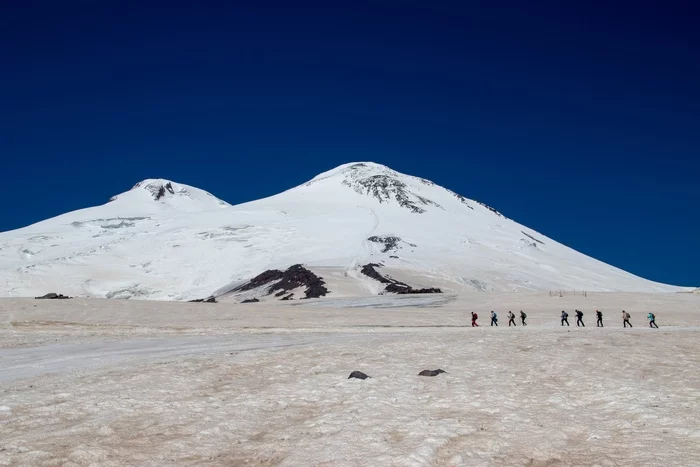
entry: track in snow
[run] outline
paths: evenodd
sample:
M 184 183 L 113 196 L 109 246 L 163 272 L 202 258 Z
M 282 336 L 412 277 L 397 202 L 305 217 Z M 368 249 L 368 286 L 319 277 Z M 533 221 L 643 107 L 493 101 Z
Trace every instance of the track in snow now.
M 331 336 L 278 336 L 247 334 L 235 334 L 219 337 L 194 337 L 143 339 L 104 343 L 58 344 L 37 347 L 0 349 L 0 382 L 32 377 L 47 373 L 55 373 L 76 370 L 133 359 L 148 360 L 222 353 L 304 346 L 313 344 L 338 342 L 369 337 L 355 334 L 342 334 Z

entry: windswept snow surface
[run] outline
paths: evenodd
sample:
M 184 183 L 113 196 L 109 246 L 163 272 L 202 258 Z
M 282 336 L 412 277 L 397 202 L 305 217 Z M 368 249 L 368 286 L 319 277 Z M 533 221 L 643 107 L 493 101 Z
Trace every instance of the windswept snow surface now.
M 317 176 L 309 182 L 269 198 L 232 206 L 197 188 L 159 179 L 145 180 L 105 205 L 72 212 L 25 228 L 0 234 L 0 293 L 9 297 L 42 295 L 48 292 L 87 297 L 185 300 L 206 297 L 218 291 L 227 291 L 268 269 L 285 269 L 294 264 L 304 264 L 311 269 L 334 272 L 324 276 L 332 295 L 376 295 L 383 287 L 359 273 L 361 266 L 370 262 L 385 264 L 387 272 L 410 279 L 405 282 L 414 287 L 438 287 L 447 292 L 568 290 L 669 292 L 680 288 L 650 282 L 581 254 L 507 218 L 490 207 L 458 195 L 427 180 L 402 174 L 381 165 L 368 162 L 347 164 Z
M 317 301 L 260 303 L 253 305 L 83 299 L 55 301 L 0 299 L 0 465 L 56 466 L 200 465 L 371 466 L 491 466 L 514 465 L 681 466 L 700 465 L 700 371 L 700 297 L 693 294 L 595 294 L 552 297 L 547 293 L 474 293 L 422 308 L 403 297 L 344 297 L 326 309 Z M 587 328 L 561 327 L 558 318 L 560 309 L 583 309 Z M 526 310 L 530 326 L 506 327 L 505 312 Z M 620 309 L 630 310 L 634 329 L 622 329 Z M 493 308 L 501 315 L 501 327 L 488 327 L 488 311 Z M 417 376 L 421 370 L 441 368 L 447 372 L 433 378 Z M 606 328 L 595 328 L 594 309 L 604 311 Z M 649 329 L 644 316 L 654 311 L 661 329 Z M 479 312 L 481 328 L 470 328 L 469 311 Z M 354 369 L 372 376 L 368 380 L 346 379 Z

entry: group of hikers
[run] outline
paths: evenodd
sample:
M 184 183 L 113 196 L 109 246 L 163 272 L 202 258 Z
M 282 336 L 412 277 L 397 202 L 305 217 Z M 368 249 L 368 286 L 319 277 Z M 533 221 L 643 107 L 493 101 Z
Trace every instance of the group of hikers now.
M 622 309 L 623 326 L 626 328 L 629 324 L 630 329 L 632 326 L 630 319 L 631 317 L 629 313 Z M 576 322 L 577 327 L 585 327 L 583 320 L 583 312 L 579 310 L 575 310 L 577 319 Z M 516 326 L 516 315 L 510 310 L 507 315 L 508 319 L 508 326 Z M 647 316 L 650 328 L 659 328 L 655 321 L 655 314 L 651 312 Z M 596 327 L 603 327 L 603 314 L 600 310 L 596 310 L 596 316 L 597 318 Z M 561 316 L 561 326 L 569 326 L 568 318 L 569 314 L 565 311 L 562 311 Z M 498 316 L 495 311 L 491 311 L 491 326 L 498 326 Z M 472 327 L 480 327 L 477 323 L 478 318 L 478 314 L 474 312 L 471 312 L 472 322 Z M 527 326 L 526 320 L 527 314 L 521 310 L 520 313 L 520 318 L 522 326 Z
M 491 311 L 491 326 L 498 326 L 498 319 L 496 311 Z M 507 315 L 509 319 L 509 326 L 516 326 L 515 319 L 516 315 L 509 311 Z M 472 322 L 472 327 L 479 327 L 478 323 L 477 325 L 478 314 L 474 312 L 471 312 Z M 525 312 L 521 310 L 520 313 L 520 318 L 522 326 L 527 326 L 526 320 L 527 316 Z

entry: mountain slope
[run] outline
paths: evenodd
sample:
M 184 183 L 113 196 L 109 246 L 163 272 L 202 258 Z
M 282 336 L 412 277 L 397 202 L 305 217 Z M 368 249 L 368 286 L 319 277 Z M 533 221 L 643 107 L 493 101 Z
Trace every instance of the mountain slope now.
M 301 263 L 323 277 L 332 296 L 380 293 L 383 285 L 360 272 L 367 263 L 382 264 L 381 272 L 416 287 L 440 287 L 443 291 L 554 290 L 676 291 L 676 287 L 650 282 L 579 253 L 509 219 L 489 207 L 458 195 L 425 179 L 401 174 L 384 166 L 368 162 L 347 164 L 318 175 L 307 183 L 266 199 L 232 206 L 199 189 L 163 180 L 146 180 L 102 206 L 72 212 L 17 230 L 0 234 L 0 291 L 7 296 L 31 296 L 53 291 L 71 295 L 182 300 L 228 293 L 268 269 L 283 269 Z M 264 295 L 265 289 L 249 292 L 248 296 Z

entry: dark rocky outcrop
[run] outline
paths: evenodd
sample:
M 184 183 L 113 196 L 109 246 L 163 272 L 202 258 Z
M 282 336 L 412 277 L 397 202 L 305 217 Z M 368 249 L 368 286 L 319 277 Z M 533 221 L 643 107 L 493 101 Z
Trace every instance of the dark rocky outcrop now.
M 172 194 L 174 194 L 175 193 L 171 183 L 169 182 L 164 185 L 161 185 L 153 195 L 155 200 L 157 201 L 166 195 L 166 191 Z
M 241 302 L 242 304 L 251 303 L 258 303 L 259 301 L 259 299 L 255 298 L 251 298 L 253 299 L 248 299 L 244 300 Z
M 291 293 L 287 295 L 280 299 L 282 301 L 286 301 L 293 300 L 293 293 Z
M 366 194 L 376 199 L 381 203 L 390 203 L 393 199 L 399 206 L 407 209 L 416 214 L 421 214 L 427 212 L 422 206 L 433 206 L 443 209 L 440 205 L 411 191 L 409 186 L 401 180 L 399 174 L 387 168 L 379 169 L 379 173 L 366 170 L 367 164 L 355 164 L 347 168 L 342 184 L 351 188 L 360 194 Z M 421 180 L 425 185 L 431 185 L 429 181 Z
M 258 288 L 275 281 L 279 281 L 283 278 L 284 274 L 281 270 L 267 270 L 252 279 L 247 283 L 240 287 L 233 290 L 235 291 L 246 291 Z
M 188 302 L 193 303 L 217 303 L 216 298 L 212 296 L 209 296 L 211 297 L 200 299 L 196 299 L 188 301 Z
M 406 184 L 399 180 L 387 175 L 372 175 L 365 178 L 355 181 L 356 185 L 354 187 L 356 191 L 365 193 L 375 198 L 381 203 L 388 202 L 393 197 L 400 206 L 410 210 L 411 212 L 419 214 L 426 213 L 425 209 L 418 206 L 411 198 L 413 197 L 418 198 L 418 202 L 424 205 L 431 204 L 439 207 L 439 205 L 430 200 L 416 196 L 408 190 Z M 353 183 L 346 180 L 342 184 L 353 187 Z
M 301 265 L 297 264 L 289 268 L 283 273 L 282 280 L 275 284 L 269 289 L 270 293 L 280 290 L 289 291 L 306 285 L 305 298 L 316 298 L 327 295 L 328 291 L 322 278 L 319 277 Z
M 367 240 L 374 243 L 379 243 L 383 245 L 382 253 L 384 253 L 397 249 L 398 243 L 402 240 L 398 237 L 390 236 L 385 236 L 381 237 L 377 236 L 370 236 Z
M 474 209 L 469 203 L 467 199 L 463 196 L 450 190 L 446 189 L 447 191 L 455 197 L 462 203 L 469 208 L 469 209 L 474 210 Z
M 391 278 L 386 277 L 379 273 L 376 269 L 382 267 L 380 264 L 374 263 L 370 263 L 363 266 L 361 270 L 361 273 L 386 285 L 385 290 L 386 293 L 404 294 L 417 294 L 438 293 L 442 293 L 441 289 L 437 288 L 427 288 L 415 289 L 409 285 Z
M 277 298 L 287 294 L 292 290 L 302 287 L 306 287 L 304 294 L 304 298 L 316 298 L 324 296 L 330 292 L 326 287 L 323 279 L 301 265 L 297 264 L 292 266 L 285 271 L 275 270 L 268 270 L 255 277 L 248 282 L 232 290 L 232 293 L 246 291 L 268 286 L 265 295 L 274 294 Z M 281 299 L 282 300 L 290 300 L 292 293 Z
M 415 244 L 408 243 L 403 241 L 400 237 L 392 236 L 370 236 L 367 240 L 374 243 L 378 243 L 383 245 L 382 253 L 386 253 L 388 252 L 397 250 L 401 248 L 400 243 L 402 242 L 412 247 L 416 247 Z
M 438 375 L 442 373 L 447 373 L 443 370 L 441 369 L 438 369 L 434 370 L 425 370 L 421 371 L 418 375 L 420 376 L 424 376 L 433 377 Z
M 506 217 L 502 215 L 502 214 L 495 209 L 483 203 L 477 201 L 477 205 L 478 204 L 495 214 L 499 217 L 506 218 Z
M 545 243 L 532 236 L 523 231 L 520 232 L 522 233 L 529 238 L 534 241 L 543 245 Z
M 348 379 L 352 379 L 355 378 L 363 380 L 371 377 L 362 372 L 358 371 L 354 371 L 349 375 Z
M 381 265 L 376 263 L 370 263 L 363 266 L 360 272 L 365 275 L 382 283 L 387 284 L 391 283 L 391 281 L 383 276 L 377 272 L 375 268 L 381 267 Z
M 416 289 L 401 283 L 397 284 L 392 284 L 388 285 L 385 289 L 386 292 L 400 294 L 423 294 L 442 293 L 441 289 L 437 288 L 424 288 Z
M 47 294 L 43 296 L 34 297 L 36 298 L 34 299 L 70 299 L 73 297 L 66 296 L 62 294 L 50 293 Z

